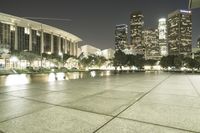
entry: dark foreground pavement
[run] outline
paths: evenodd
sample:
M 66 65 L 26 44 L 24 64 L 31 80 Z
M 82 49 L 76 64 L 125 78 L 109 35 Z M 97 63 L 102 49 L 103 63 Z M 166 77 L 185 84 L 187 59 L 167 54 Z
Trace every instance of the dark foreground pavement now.
M 0 132 L 11 133 L 90 133 L 94 132 L 103 133 L 177 133 L 200 132 L 200 75 L 171 74 L 167 73 L 133 73 L 131 74 L 110 76 L 101 78 L 93 78 L 77 80 L 61 81 L 57 81 L 49 83 L 38 83 L 6 87 L 0 87 Z

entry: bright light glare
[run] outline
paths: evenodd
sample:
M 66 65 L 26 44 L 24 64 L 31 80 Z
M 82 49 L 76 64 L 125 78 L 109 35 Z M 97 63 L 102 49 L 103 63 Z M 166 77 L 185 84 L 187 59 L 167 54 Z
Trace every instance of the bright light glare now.
M 30 82 L 29 80 L 25 74 L 20 74 L 22 75 L 8 75 L 5 82 L 5 85 L 9 86 L 13 85 L 17 85 L 26 84 Z
M 19 59 L 15 56 L 12 56 L 10 59 L 10 61 L 15 62 L 19 61 L 17 60 Z
M 110 75 L 110 71 L 106 71 L 106 75 L 109 76 Z
M 56 76 L 57 80 L 64 80 L 65 78 L 65 74 L 63 73 L 56 73 Z
M 50 73 L 48 79 L 48 81 L 55 81 L 56 80 L 56 76 L 55 73 Z
M 91 77 L 95 77 L 96 76 L 96 72 L 95 71 L 91 71 L 90 73 Z

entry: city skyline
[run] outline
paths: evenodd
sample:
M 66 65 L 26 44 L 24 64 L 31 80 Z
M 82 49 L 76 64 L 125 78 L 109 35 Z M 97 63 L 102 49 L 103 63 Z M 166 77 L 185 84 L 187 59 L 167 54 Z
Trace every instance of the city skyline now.
M 151 1 L 151 2 L 143 0 L 127 1 L 115 2 L 117 1 L 104 1 L 88 0 L 83 2 L 78 0 L 72 1 L 62 1 L 62 0 L 58 2 L 54 1 L 48 1 L 48 5 L 46 1 L 38 1 L 20 0 L 18 3 L 12 4 L 9 1 L 1 0 L 0 11 L 1 12 L 22 17 L 37 17 L 64 18 L 71 19 L 68 21 L 60 21 L 38 20 L 33 20 L 48 24 L 62 29 L 73 33 L 81 38 L 89 44 L 102 49 L 109 48 L 114 48 L 114 37 L 115 25 L 122 23 L 129 25 L 129 17 L 132 11 L 139 10 L 143 12 L 144 16 L 144 22 L 145 27 L 154 28 L 158 27 L 158 19 L 163 17 L 167 18 L 167 15 L 171 12 L 178 9 L 187 9 L 189 0 L 164 0 L 161 2 L 158 0 Z M 193 47 L 196 43 L 197 39 L 200 35 L 200 30 L 198 26 L 200 19 L 198 16 L 200 9 L 193 9 Z M 43 9 L 45 5 L 45 10 Z M 145 1 L 145 5 L 143 4 Z

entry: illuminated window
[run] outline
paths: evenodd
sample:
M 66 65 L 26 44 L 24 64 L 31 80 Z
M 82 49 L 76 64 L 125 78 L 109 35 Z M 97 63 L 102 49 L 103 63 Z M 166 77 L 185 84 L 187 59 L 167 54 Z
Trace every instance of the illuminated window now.
M 12 25 L 11 24 L 10 29 L 11 31 L 15 31 L 15 27 Z
M 30 29 L 29 28 L 25 28 L 25 34 L 30 34 Z

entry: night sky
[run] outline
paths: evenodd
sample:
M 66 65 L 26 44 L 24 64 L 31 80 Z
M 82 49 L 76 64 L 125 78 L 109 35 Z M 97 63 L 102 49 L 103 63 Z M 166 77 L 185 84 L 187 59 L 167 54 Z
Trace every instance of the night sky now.
M 114 30 L 116 24 L 129 24 L 130 13 L 136 10 L 140 10 L 143 12 L 145 19 L 145 27 L 152 28 L 156 28 L 158 24 L 158 19 L 162 17 L 166 17 L 171 12 L 177 9 L 187 9 L 189 0 L 0 0 L 0 12 L 1 12 L 21 17 L 35 17 L 64 18 L 71 19 L 71 21 L 64 21 L 34 20 L 41 22 L 60 28 L 78 36 L 86 42 L 84 42 L 102 49 L 109 48 L 114 48 Z M 193 47 L 200 34 L 200 9 L 193 9 Z

